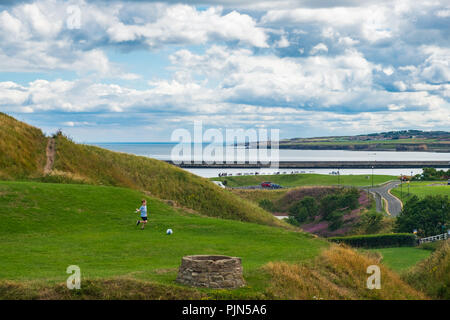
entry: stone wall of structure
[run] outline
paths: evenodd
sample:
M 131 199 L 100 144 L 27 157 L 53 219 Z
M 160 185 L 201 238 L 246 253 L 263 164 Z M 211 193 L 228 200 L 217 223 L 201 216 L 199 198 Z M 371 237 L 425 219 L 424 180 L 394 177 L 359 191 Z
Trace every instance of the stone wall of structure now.
M 196 255 L 183 257 L 176 281 L 189 286 L 215 288 L 236 288 L 244 286 L 245 284 L 242 274 L 242 268 L 241 259 L 237 257 L 202 255 Z

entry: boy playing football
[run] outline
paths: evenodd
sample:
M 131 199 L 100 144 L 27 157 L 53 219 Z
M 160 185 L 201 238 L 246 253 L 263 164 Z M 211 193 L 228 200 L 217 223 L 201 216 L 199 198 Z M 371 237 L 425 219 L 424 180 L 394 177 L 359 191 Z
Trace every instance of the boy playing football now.
M 142 223 L 142 225 L 141 229 L 143 230 L 147 221 L 147 205 L 145 198 L 143 201 L 142 199 L 142 204 L 140 208 L 135 210 L 137 211 L 135 212 L 140 212 L 140 219 L 142 220 L 137 220 L 136 226 L 137 224 L 137 226 Z

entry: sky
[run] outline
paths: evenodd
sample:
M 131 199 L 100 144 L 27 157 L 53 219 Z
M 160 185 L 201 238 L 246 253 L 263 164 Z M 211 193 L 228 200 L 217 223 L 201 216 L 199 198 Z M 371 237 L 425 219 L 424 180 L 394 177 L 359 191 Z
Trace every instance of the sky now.
M 55 0 L 13 1 L 0 1 L 0 111 L 38 127 L 49 135 L 59 129 L 78 142 L 141 141 L 169 141 L 174 130 L 184 128 L 192 131 L 195 120 L 200 120 L 205 128 L 279 129 L 281 138 L 360 134 L 405 129 L 434 130 L 450 130 L 450 2 L 429 0 L 419 1 L 399 0 L 393 1 L 324 0 L 236 1 L 133 1 Z

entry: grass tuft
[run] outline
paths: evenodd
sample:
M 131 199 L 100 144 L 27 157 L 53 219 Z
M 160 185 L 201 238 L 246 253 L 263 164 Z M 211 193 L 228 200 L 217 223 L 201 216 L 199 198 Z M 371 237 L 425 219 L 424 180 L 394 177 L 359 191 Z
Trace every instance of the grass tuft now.
M 399 278 L 399 276 L 379 263 L 379 257 L 364 255 L 348 247 L 335 245 L 326 250 L 313 262 L 298 264 L 291 264 L 284 262 L 270 262 L 264 268 L 271 276 L 271 284 L 267 294 L 276 299 L 323 299 L 327 300 L 342 299 L 386 299 L 390 300 L 403 299 L 426 299 L 424 295 L 411 287 Z M 381 289 L 368 290 L 366 283 L 369 276 L 366 272 L 369 265 L 378 265 L 381 270 Z

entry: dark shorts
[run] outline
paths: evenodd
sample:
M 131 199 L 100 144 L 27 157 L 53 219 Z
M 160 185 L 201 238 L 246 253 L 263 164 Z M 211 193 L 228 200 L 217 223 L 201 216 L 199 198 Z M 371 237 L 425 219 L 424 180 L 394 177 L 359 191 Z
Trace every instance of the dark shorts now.
M 147 217 L 141 217 L 141 220 L 146 221 L 147 221 Z

